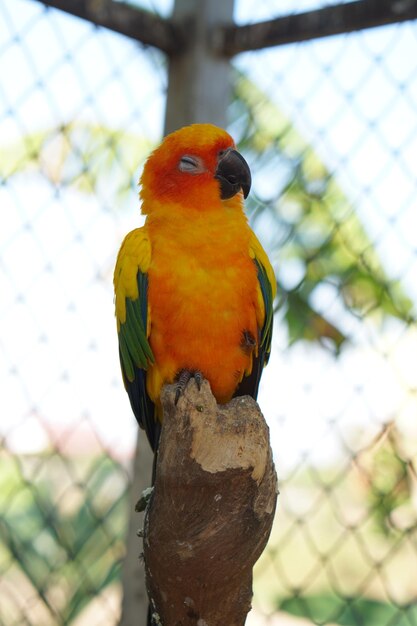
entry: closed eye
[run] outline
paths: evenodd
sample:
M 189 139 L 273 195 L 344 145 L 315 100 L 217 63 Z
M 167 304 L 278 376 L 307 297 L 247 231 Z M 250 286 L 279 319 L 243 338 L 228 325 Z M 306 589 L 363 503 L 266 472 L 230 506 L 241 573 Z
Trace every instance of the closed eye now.
M 189 155 L 185 155 L 181 157 L 178 165 L 178 169 L 183 172 L 191 173 L 192 174 L 196 174 L 204 172 L 205 168 L 202 159 L 198 157 Z

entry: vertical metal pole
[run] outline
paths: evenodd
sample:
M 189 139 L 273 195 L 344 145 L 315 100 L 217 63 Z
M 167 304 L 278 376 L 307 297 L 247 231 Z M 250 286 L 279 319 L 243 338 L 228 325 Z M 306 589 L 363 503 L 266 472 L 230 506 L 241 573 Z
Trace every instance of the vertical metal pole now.
M 165 125 L 165 134 L 189 124 L 199 122 L 209 122 L 224 128 L 227 124 L 227 111 L 231 94 L 231 68 L 229 60 L 216 55 L 211 45 L 212 29 L 217 25 L 233 23 L 233 0 L 176 0 L 172 19 L 185 25 L 185 34 L 188 44 L 185 50 L 171 56 L 169 60 L 169 70 Z M 134 510 L 135 504 L 143 490 L 150 485 L 153 458 L 146 438 L 142 431 L 138 437 L 134 467 L 134 476 L 129 503 L 130 520 L 127 541 L 127 553 L 123 566 L 122 580 L 123 584 L 123 599 L 120 626 L 142 626 L 146 625 L 147 603 L 143 565 L 139 559 L 140 542 L 135 531 L 143 525 L 143 515 L 138 515 Z

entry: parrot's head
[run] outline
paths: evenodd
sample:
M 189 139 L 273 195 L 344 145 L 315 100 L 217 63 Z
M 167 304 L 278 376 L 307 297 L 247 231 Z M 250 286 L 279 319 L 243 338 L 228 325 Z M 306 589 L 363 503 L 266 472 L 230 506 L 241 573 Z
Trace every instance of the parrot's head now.
M 250 190 L 251 178 L 250 170 L 245 160 L 236 149 L 233 139 L 227 132 L 211 124 L 193 124 L 169 134 L 147 160 L 140 182 L 141 186 L 142 213 L 151 213 L 154 207 L 169 203 L 174 203 L 188 209 L 203 211 L 206 209 L 219 207 L 224 203 L 242 205 L 242 197 L 246 198 Z

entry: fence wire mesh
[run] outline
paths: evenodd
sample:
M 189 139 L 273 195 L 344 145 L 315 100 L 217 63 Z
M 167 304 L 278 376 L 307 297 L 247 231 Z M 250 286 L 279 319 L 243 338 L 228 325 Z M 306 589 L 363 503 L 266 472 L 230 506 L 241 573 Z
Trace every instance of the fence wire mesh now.
M 417 624 L 417 337 L 415 321 L 417 255 L 416 176 L 414 165 L 417 148 L 417 29 L 412 22 L 241 55 L 234 62 L 234 97 L 230 109 L 230 128 L 252 168 L 254 184 L 247 211 L 274 263 L 279 285 L 273 354 L 263 379 L 259 401 L 269 422 L 281 489 L 276 522 L 268 548 L 256 567 L 254 608 L 248 624 L 410 626 Z M 1 304 L 0 374 L 2 394 L 0 498 L 0 622 L 5 625 L 117 624 L 120 612 L 120 569 L 128 516 L 126 492 L 130 479 L 136 429 L 120 379 L 113 314 L 111 279 L 116 252 L 125 233 L 140 224 L 135 197 L 141 163 L 161 135 L 167 71 L 163 56 L 123 37 L 28 0 L 0 3 L 0 108 Z M 242 0 L 236 3 L 237 22 L 254 21 L 282 11 L 284 3 Z

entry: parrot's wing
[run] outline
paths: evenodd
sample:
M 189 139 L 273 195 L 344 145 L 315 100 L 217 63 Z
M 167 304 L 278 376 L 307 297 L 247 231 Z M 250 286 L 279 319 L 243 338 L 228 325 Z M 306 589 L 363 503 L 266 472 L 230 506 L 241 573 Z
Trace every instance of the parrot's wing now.
M 156 448 L 159 436 L 159 423 L 155 419 L 155 407 L 147 392 L 146 385 L 146 374 L 148 367 L 155 360 L 148 340 L 150 324 L 147 293 L 148 289 L 148 280 L 147 273 L 151 259 L 151 247 L 146 228 L 142 227 L 129 233 L 123 242 L 117 260 L 114 276 L 115 299 L 120 361 L 124 384 L 127 391 L 134 414 L 140 426 L 144 428 L 152 448 Z
M 244 376 L 236 391 L 235 396 L 249 395 L 256 399 L 257 397 L 260 380 L 264 366 L 268 363 L 271 347 L 273 323 L 273 304 L 276 294 L 276 280 L 274 272 L 267 255 L 261 245 L 255 234 L 252 232 L 249 253 L 255 264 L 257 271 L 258 283 L 257 306 L 257 316 L 259 332 L 258 347 L 257 355 L 254 355 L 251 372 L 246 376 Z
M 267 255 L 255 235 L 253 233 L 250 250 L 250 254 L 257 268 L 258 282 L 259 286 L 258 299 L 261 305 L 260 326 L 260 332 L 259 353 L 261 357 L 261 365 L 262 367 L 268 363 L 271 349 L 273 322 L 273 302 L 276 296 L 277 290 L 277 285 L 274 271 Z

